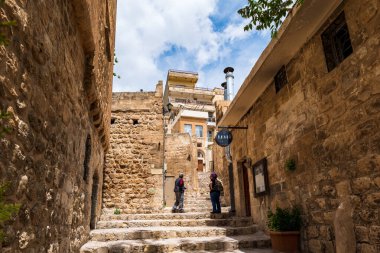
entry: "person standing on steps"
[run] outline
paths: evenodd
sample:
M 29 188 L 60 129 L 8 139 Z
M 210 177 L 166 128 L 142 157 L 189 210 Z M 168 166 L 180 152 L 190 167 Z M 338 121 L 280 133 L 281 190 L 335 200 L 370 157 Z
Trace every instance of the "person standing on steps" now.
M 222 192 L 223 192 L 223 187 L 222 182 L 218 179 L 217 178 L 217 174 L 214 172 L 212 172 L 210 176 L 210 181 L 211 181 L 209 185 L 210 191 L 210 196 L 212 204 L 212 209 L 213 209 L 211 213 L 221 213 L 220 197 Z
M 184 192 L 186 188 L 184 182 L 183 175 L 184 177 L 183 173 L 180 173 L 178 178 L 176 179 L 174 189 L 176 200 L 172 209 L 172 212 L 179 212 L 183 213 L 184 211 Z

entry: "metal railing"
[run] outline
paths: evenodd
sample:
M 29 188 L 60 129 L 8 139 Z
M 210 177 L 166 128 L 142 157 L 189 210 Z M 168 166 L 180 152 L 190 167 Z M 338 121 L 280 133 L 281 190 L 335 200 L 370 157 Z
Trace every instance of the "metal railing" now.
M 189 104 L 206 105 L 213 105 L 212 102 L 201 101 L 195 100 L 185 99 L 175 98 L 175 99 L 170 101 L 172 104 L 172 102 L 176 103 Z

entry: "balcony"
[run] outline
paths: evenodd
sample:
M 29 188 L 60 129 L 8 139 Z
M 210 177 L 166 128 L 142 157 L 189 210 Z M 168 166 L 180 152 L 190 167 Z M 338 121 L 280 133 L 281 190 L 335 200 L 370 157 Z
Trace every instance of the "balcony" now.
M 215 127 L 216 125 L 216 121 L 215 117 L 208 117 L 207 120 L 207 126 L 210 126 Z
M 215 95 L 213 90 L 205 88 L 198 87 L 196 88 L 191 88 L 170 86 L 169 89 L 169 97 L 187 97 L 192 96 L 196 98 L 210 100 L 212 100 Z

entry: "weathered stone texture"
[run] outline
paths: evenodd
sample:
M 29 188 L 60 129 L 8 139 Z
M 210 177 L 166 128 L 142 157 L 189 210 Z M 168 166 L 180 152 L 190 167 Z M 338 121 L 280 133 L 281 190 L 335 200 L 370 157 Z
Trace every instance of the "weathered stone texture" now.
M 379 105 L 380 93 L 380 23 L 379 0 L 360 1 L 350 0 L 344 2 L 343 8 L 345 12 L 354 52 L 331 72 L 327 72 L 320 35 L 325 26 L 312 38 L 287 65 L 288 84 L 276 94 L 274 84 L 270 85 L 237 126 L 248 126 L 248 131 L 233 130 L 232 156 L 234 160 L 234 172 L 237 179 L 241 173 L 237 170 L 237 161 L 247 155 L 254 162 L 267 157 L 270 191 L 270 196 L 254 198 L 251 190 L 251 209 L 255 221 L 265 227 L 267 208 L 297 204 L 302 205 L 304 226 L 306 233 L 302 232 L 303 252 L 333 252 L 336 245 L 333 226 L 334 214 L 346 196 L 351 200 L 353 211 L 352 218 L 356 231 L 357 252 L 376 252 L 379 248 L 379 215 L 380 191 L 379 187 L 380 149 L 380 109 Z M 293 172 L 285 171 L 285 161 L 290 158 L 296 159 L 297 169 Z M 238 215 L 244 215 L 244 206 L 237 200 Z M 236 185 L 236 200 L 244 197 Z M 253 184 L 252 172 L 249 176 L 249 183 Z
M 116 208 L 120 209 L 122 213 L 150 213 L 162 209 L 162 182 L 163 150 L 162 83 L 157 85 L 156 92 L 131 92 L 113 93 L 111 136 L 111 146 L 107 154 L 103 192 L 103 208 L 105 212 L 113 213 Z M 154 173 L 158 171 L 162 173 Z
M 171 134 L 167 134 L 165 141 L 165 153 L 167 168 L 167 176 L 171 176 L 178 177 L 179 173 L 182 172 L 188 180 L 186 181 L 187 192 L 192 191 L 197 191 L 198 187 L 197 164 L 197 160 L 196 139 L 192 138 L 189 134 L 185 133 L 175 133 Z
M 222 199 L 222 203 L 228 206 L 231 204 L 230 201 L 230 194 L 229 187 L 230 189 L 229 180 L 229 176 L 228 163 L 226 157 L 226 149 L 223 147 L 221 147 L 215 143 L 213 146 L 213 151 L 214 171 L 217 173 L 218 177 L 223 183 L 225 189 L 224 194 L 225 195 L 220 198 Z M 223 115 L 226 111 L 230 103 L 230 101 L 226 101 L 220 100 L 222 101 L 216 101 L 215 105 L 216 111 L 216 120 L 218 123 L 223 116 Z
M 95 197 L 101 199 L 100 189 L 103 179 L 104 154 L 109 136 L 109 127 L 113 57 L 116 1 L 86 1 L 82 0 L 66 1 L 23 1 L 7 0 L 0 12 L 0 20 L 16 20 L 17 26 L 5 29 L 6 34 L 10 39 L 10 46 L 0 48 L 0 109 L 14 114 L 8 123 L 14 131 L 0 140 L 0 181 L 12 182 L 6 199 L 21 204 L 21 209 L 15 221 L 5 228 L 9 240 L 3 246 L 2 252 L 77 252 L 82 244 L 88 239 L 92 214 L 94 223 L 100 214 L 100 201 L 91 201 Z M 105 52 L 111 51 L 110 58 Z M 106 25 L 109 32 L 104 33 Z

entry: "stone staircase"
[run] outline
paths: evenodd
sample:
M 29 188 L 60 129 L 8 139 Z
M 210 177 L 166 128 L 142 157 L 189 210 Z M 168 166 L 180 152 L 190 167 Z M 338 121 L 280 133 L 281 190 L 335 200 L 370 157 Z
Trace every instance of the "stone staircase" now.
M 104 215 L 97 225 L 97 229 L 93 230 L 90 235 L 91 241 L 84 245 L 81 250 L 81 253 L 100 253 L 155 252 L 159 253 L 172 252 L 178 253 L 185 252 L 255 252 L 259 253 L 269 252 L 270 241 L 267 235 L 258 230 L 257 225 L 253 224 L 251 218 L 239 217 L 230 217 L 228 213 L 216 214 L 212 214 L 205 212 L 199 213 L 160 213 L 152 214 Z
M 185 213 L 171 213 L 171 207 L 164 208 L 161 212 L 149 214 L 103 214 L 100 221 L 97 224 L 97 228 L 90 233 L 90 241 L 81 248 L 81 253 L 133 253 L 137 252 L 154 253 L 184 253 L 188 252 L 201 253 L 218 253 L 240 253 L 244 252 L 249 253 L 271 253 L 270 246 L 270 240 L 268 236 L 259 230 L 250 217 L 232 217 L 227 212 L 227 208 L 222 208 L 222 214 L 211 214 L 211 204 L 208 193 L 188 192 L 185 195 L 185 203 L 184 207 Z

